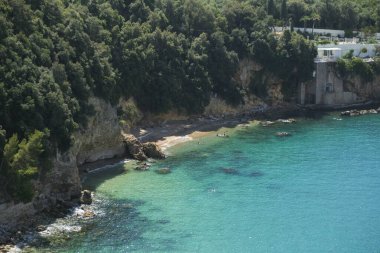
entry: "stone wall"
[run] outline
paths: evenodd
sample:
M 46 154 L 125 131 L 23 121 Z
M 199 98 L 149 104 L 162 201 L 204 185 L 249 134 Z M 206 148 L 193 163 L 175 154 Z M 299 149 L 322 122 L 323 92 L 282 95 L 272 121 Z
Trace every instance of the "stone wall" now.
M 370 82 L 363 81 L 359 76 L 351 75 L 346 78 L 341 78 L 337 73 L 335 68 L 336 62 L 319 62 L 314 65 L 316 70 L 314 80 L 305 84 L 301 84 L 299 88 L 299 97 L 298 102 L 302 104 L 332 105 L 347 105 L 364 102 L 370 100 L 380 100 L 380 76 L 375 76 L 374 80 Z

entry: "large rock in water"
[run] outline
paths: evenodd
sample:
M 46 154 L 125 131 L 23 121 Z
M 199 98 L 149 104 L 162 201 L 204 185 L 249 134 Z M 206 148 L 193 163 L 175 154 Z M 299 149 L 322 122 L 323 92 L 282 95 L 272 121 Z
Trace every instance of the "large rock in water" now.
M 135 136 L 131 135 L 124 134 L 123 136 L 127 151 L 133 158 L 138 160 L 143 161 L 147 160 L 147 156 L 145 155 L 143 146 L 142 144 Z
M 82 191 L 82 192 L 80 200 L 81 203 L 84 204 L 90 205 L 92 202 L 92 196 L 91 191 L 87 190 L 86 190 Z
M 148 142 L 143 144 L 143 150 L 147 157 L 148 156 L 149 158 L 158 159 L 165 159 L 166 156 L 165 155 L 161 149 L 157 144 L 152 142 Z

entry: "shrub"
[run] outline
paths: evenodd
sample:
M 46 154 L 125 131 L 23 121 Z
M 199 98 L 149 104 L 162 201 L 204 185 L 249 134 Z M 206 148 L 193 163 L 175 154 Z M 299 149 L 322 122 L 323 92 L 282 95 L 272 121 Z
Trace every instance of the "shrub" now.
M 351 62 L 352 66 L 353 73 L 359 76 L 365 81 L 372 81 L 374 77 L 374 73 L 373 70 L 369 64 L 364 62 L 362 59 L 358 58 L 353 58 Z

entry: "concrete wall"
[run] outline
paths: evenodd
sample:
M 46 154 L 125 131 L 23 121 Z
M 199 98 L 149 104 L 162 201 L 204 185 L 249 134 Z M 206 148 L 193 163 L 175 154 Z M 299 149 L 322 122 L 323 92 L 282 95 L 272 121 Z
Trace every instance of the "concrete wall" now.
M 316 71 L 316 75 L 314 80 L 306 84 L 301 84 L 299 90 L 299 103 L 304 104 L 331 105 L 339 105 L 352 104 L 358 102 L 358 96 L 354 93 L 349 91 L 345 91 L 344 87 L 343 80 L 337 77 L 334 69 L 335 63 L 333 62 L 319 62 L 315 64 Z

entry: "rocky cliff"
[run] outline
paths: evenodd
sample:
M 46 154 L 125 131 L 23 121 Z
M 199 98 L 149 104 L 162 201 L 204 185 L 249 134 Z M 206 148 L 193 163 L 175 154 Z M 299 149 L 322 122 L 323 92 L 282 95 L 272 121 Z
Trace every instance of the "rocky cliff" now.
M 47 175 L 42 183 L 43 194 L 58 200 L 67 200 L 80 194 L 80 182 L 78 168 L 77 166 L 90 162 L 94 162 L 99 160 L 121 156 L 125 154 L 125 149 L 118 120 L 116 109 L 106 102 L 100 99 L 92 97 L 88 101 L 94 107 L 95 114 L 89 118 L 86 129 L 81 129 L 73 135 L 74 142 L 72 146 L 67 152 L 61 153 L 58 152 L 55 157 L 53 169 Z
M 34 198 L 33 202 L 25 204 L 21 203 L 15 205 L 12 203 L 5 203 L 0 205 L 0 224 L 10 224 L 19 222 L 22 217 L 27 217 L 39 211 L 53 206 L 58 202 L 65 202 L 70 201 L 74 198 L 79 198 L 81 191 L 81 184 L 79 175 L 78 166 L 88 162 L 93 162 L 102 159 L 110 158 L 124 155 L 125 151 L 125 147 L 121 133 L 121 129 L 118 122 L 118 118 L 116 108 L 100 99 L 92 97 L 89 102 L 93 107 L 95 112 L 93 116 L 89 117 L 88 123 L 86 129 L 81 129 L 76 132 L 73 137 L 74 141 L 72 147 L 67 151 L 63 153 L 57 152 L 53 160 L 53 168 L 36 183 L 39 195 Z
M 259 108 L 264 108 L 270 105 L 278 105 L 284 103 L 284 96 L 282 93 L 283 80 L 264 70 L 262 66 L 251 59 L 245 58 L 240 61 L 236 73 L 233 78 L 241 94 L 243 94 L 243 104 L 236 106 L 229 105 L 223 100 L 215 96 L 211 98 L 210 103 L 205 110 L 205 114 L 214 116 L 227 115 L 234 115 L 244 113 L 248 113 Z
M 99 98 L 91 97 L 88 102 L 93 106 L 95 113 L 89 118 L 86 128 L 79 129 L 73 136 L 73 144 L 69 150 L 63 153 L 57 152 L 53 160 L 53 167 L 47 174 L 42 176 L 40 180 L 35 182 L 38 194 L 31 203 L 4 203 L 0 205 L 0 224 L 7 224 L 11 225 L 40 211 L 51 207 L 58 203 L 66 203 L 79 198 L 81 193 L 81 185 L 78 167 L 83 164 L 109 158 L 120 157 L 128 153 L 136 159 L 143 160 L 147 157 L 164 158 L 164 156 L 154 144 L 142 144 L 132 136 L 124 134 L 123 130 L 129 130 L 132 125 L 137 123 L 130 119 L 139 119 L 143 118 L 134 106 L 133 100 L 123 101 L 116 107 Z M 251 60 L 245 59 L 239 62 L 238 70 L 234 78 L 236 84 L 244 95 L 244 103 L 236 107 L 228 106 L 223 100 L 212 96 L 210 105 L 206 109 L 205 114 L 218 116 L 225 115 L 235 115 L 240 113 L 249 112 L 255 109 L 267 107 L 268 103 L 281 103 L 283 99 L 281 91 L 281 81 L 274 77 L 263 73 L 263 67 Z M 252 90 L 259 89 L 254 86 L 267 87 L 263 94 L 253 94 Z M 121 116 L 117 113 L 117 107 L 122 111 Z
M 118 106 L 113 106 L 100 98 L 91 97 L 88 102 L 93 108 L 95 113 L 88 119 L 86 128 L 80 129 L 73 134 L 73 143 L 70 149 L 63 153 L 58 151 L 52 159 L 52 169 L 44 175 L 37 181 L 34 182 L 38 195 L 29 203 L 6 203 L 0 204 L 0 245 L 2 240 L 1 232 L 3 227 L 10 227 L 28 220 L 34 214 L 40 211 L 50 209 L 58 204 L 69 205 L 76 203 L 79 199 L 81 195 L 81 181 L 78 166 L 89 163 L 110 158 L 129 156 L 136 159 L 143 160 L 148 158 L 161 159 L 166 157 L 155 143 L 142 143 L 136 139 L 133 135 L 129 135 L 123 132 L 131 126 L 121 127 L 123 124 L 119 122 L 119 117 L 117 113 L 117 108 L 122 111 L 121 117 L 127 117 L 122 108 L 130 106 L 131 101 L 121 101 Z
M 345 90 L 355 93 L 362 100 L 380 100 L 380 75 L 375 75 L 374 79 L 372 81 L 368 82 L 364 81 L 358 76 L 350 76 L 350 77 L 343 80 L 343 85 Z

